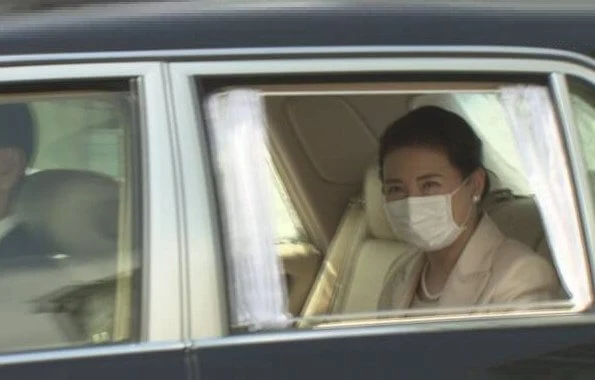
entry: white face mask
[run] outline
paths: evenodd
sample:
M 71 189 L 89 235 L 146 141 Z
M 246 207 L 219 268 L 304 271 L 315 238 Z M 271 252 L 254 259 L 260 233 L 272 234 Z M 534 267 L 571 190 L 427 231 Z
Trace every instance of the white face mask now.
M 435 251 L 449 246 L 457 239 L 466 228 L 466 224 L 471 214 L 472 208 L 470 209 L 463 226 L 459 226 L 454 219 L 452 211 L 452 197 L 468 180 L 464 180 L 460 186 L 449 194 L 418 197 L 410 197 L 400 200 L 385 202 L 384 209 L 393 232 L 407 242 L 427 251 Z M 480 197 L 474 197 L 473 200 L 476 204 Z

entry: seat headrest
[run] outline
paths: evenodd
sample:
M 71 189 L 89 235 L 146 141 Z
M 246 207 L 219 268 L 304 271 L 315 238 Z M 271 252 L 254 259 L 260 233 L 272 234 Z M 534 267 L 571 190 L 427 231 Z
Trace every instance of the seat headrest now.
M 12 212 L 28 227 L 51 244 L 54 249 L 66 254 L 91 255 L 110 252 L 112 254 L 117 247 L 119 194 L 119 185 L 117 181 L 105 175 L 92 172 L 73 170 L 45 170 L 26 176 L 16 196 Z
M 393 233 L 387 219 L 384 209 L 384 197 L 382 193 L 382 183 L 379 174 L 379 168 L 377 164 L 373 164 L 366 172 L 364 182 L 364 196 L 366 220 L 370 234 L 376 238 L 383 239 L 396 240 L 397 238 Z
M 537 252 L 539 244 L 545 239 L 545 234 L 539 209 L 536 202 L 533 198 L 515 198 L 509 195 L 508 199 L 497 200 L 486 206 L 486 211 L 505 236 L 520 241 Z

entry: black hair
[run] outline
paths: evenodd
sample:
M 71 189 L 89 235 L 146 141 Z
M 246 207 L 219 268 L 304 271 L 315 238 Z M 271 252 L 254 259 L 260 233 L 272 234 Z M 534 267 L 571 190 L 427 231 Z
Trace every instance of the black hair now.
M 26 157 L 26 161 L 30 162 L 34 152 L 35 130 L 33 117 L 27 105 L 23 103 L 11 103 L 9 104 L 0 104 L 0 147 L 14 147 L 22 149 Z
M 451 164 L 460 171 L 464 179 L 480 167 L 485 170 L 482 160 L 482 143 L 469 124 L 461 117 L 454 113 L 435 106 L 426 106 L 417 109 L 407 114 L 390 125 L 381 137 L 379 155 L 380 175 L 383 179 L 383 166 L 386 155 L 397 148 L 416 146 L 441 149 L 445 152 Z M 489 191 L 489 181 L 486 170 L 486 181 L 482 197 Z

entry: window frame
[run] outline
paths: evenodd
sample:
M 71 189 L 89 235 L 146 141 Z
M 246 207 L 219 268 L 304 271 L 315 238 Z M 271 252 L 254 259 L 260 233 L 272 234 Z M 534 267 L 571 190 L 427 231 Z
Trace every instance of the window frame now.
M 139 319 L 140 338 L 138 342 L 80 346 L 68 346 L 0 354 L 0 365 L 77 358 L 93 357 L 99 355 L 108 356 L 177 348 L 182 338 L 182 302 L 179 296 L 181 292 L 180 259 L 181 245 L 178 225 L 177 204 L 179 197 L 172 170 L 175 153 L 172 146 L 172 127 L 169 114 L 163 64 L 158 62 L 82 63 L 46 64 L 8 67 L 0 67 L 0 87 L 5 83 L 12 85 L 26 83 L 47 86 L 48 92 L 52 92 L 52 84 L 88 81 L 95 84 L 104 80 L 137 80 L 139 121 L 133 134 L 141 140 L 134 143 L 139 147 L 140 153 L 135 164 L 140 172 L 139 195 L 138 203 L 141 207 L 140 214 L 134 216 L 141 232 L 141 278 Z
M 589 254 L 592 285 L 595 289 L 595 279 L 594 275 L 595 263 L 595 234 L 591 233 L 595 230 L 595 199 L 593 199 L 585 157 L 579 135 L 578 127 L 574 119 L 574 111 L 571 102 L 569 85 L 567 79 L 567 75 L 576 75 L 573 73 L 558 73 L 550 74 L 550 86 L 554 103 L 557 107 L 557 109 L 562 136 L 566 145 L 566 150 L 574 180 L 575 191 L 582 215 L 583 240 L 586 245 L 586 249 Z M 591 77 L 576 76 L 595 86 L 595 78 L 592 74 Z
M 560 125 L 563 140 L 566 145 L 566 157 L 560 157 L 567 161 L 571 168 L 569 173 L 574 195 L 569 206 L 582 229 L 580 232 L 588 266 L 592 270 L 595 252 L 592 238 L 584 231 L 590 231 L 595 224 L 595 216 L 592 209 L 587 209 L 593 202 L 587 187 L 586 174 L 580 153 L 572 136 L 575 129 L 561 103 L 568 94 L 560 86 L 560 75 L 570 74 L 582 78 L 595 85 L 595 62 L 587 57 L 536 49 L 468 49 L 464 55 L 459 51 L 444 49 L 408 49 L 394 49 L 392 58 L 385 50 L 379 57 L 358 58 L 357 52 L 348 57 L 320 57 L 302 50 L 289 59 L 284 57 L 205 61 L 170 63 L 170 71 L 176 79 L 173 84 L 175 94 L 190 93 L 192 101 L 184 102 L 184 110 L 177 110 L 177 117 L 186 121 L 197 120 L 197 135 L 204 136 L 206 128 L 200 115 L 202 111 L 199 105 L 206 100 L 200 97 L 194 83 L 201 78 L 215 77 L 228 79 L 243 76 L 331 74 L 342 73 L 346 75 L 390 73 L 444 74 L 448 75 L 489 74 L 540 75 L 547 78 L 548 90 L 553 93 L 553 104 L 556 115 L 562 118 Z M 222 320 L 221 315 L 201 308 L 202 315 L 191 320 L 192 338 L 201 346 L 234 344 L 239 340 L 246 343 L 265 341 L 269 339 L 290 340 L 301 340 L 307 337 L 348 336 L 377 332 L 392 333 L 403 333 L 411 331 L 446 330 L 464 330 L 484 327 L 494 322 L 496 318 L 437 317 L 434 321 L 419 323 L 401 323 L 388 326 L 356 326 L 350 329 L 302 331 L 293 330 L 235 337 L 227 336 L 227 325 L 206 333 L 197 326 L 202 322 L 217 319 Z M 534 318 L 518 315 L 503 316 L 497 319 L 500 327 L 508 328 L 546 323 L 574 323 L 578 320 L 593 322 L 595 318 L 588 313 L 563 313 L 536 317 Z M 214 256 L 210 263 L 218 262 L 221 271 L 222 253 L 220 243 L 201 253 Z M 227 303 L 220 279 L 210 285 L 212 290 L 218 289 L 216 303 L 222 305 Z M 192 264 L 189 269 L 193 278 L 205 276 L 205 269 Z M 198 301 L 199 294 L 191 284 L 190 299 Z M 206 336 L 223 338 L 217 343 L 201 340 Z M 203 139 L 201 143 L 205 155 L 209 148 Z M 456 326 L 460 320 L 466 320 L 464 327 Z M 591 275 L 591 294 L 593 294 L 593 279 Z M 207 219 L 216 220 L 216 214 Z M 211 178 L 209 191 L 213 191 Z M 220 230 L 217 235 L 220 240 Z

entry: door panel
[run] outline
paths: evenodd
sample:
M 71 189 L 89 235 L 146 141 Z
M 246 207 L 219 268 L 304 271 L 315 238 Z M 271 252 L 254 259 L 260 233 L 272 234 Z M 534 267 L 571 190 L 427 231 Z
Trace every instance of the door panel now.
M 541 378 L 546 374 L 552 378 L 590 378 L 595 372 L 590 353 L 595 347 L 595 330 L 592 318 L 583 314 L 570 317 L 543 317 L 526 316 L 521 319 L 493 319 L 479 323 L 463 318 L 455 322 L 434 324 L 435 320 L 419 323 L 361 330 L 342 330 L 291 331 L 279 333 L 255 333 L 248 335 L 227 337 L 224 328 L 210 333 L 219 340 L 197 341 L 192 353 L 195 377 L 203 379 L 220 378 L 248 379 L 357 378 Z M 228 90 L 235 77 L 225 83 L 207 77 L 213 74 L 227 75 L 248 74 L 259 64 L 255 62 L 246 73 L 242 67 L 234 68 L 232 74 L 225 72 L 226 68 L 188 63 L 175 64 L 177 87 L 180 92 L 191 93 L 198 100 L 197 93 L 205 98 L 220 89 Z M 493 71 L 494 67 L 516 73 L 520 70 L 509 62 L 485 61 L 472 68 L 472 60 L 452 63 L 452 67 L 466 75 L 480 70 Z M 424 70 L 439 72 L 447 61 L 419 61 Z M 543 66 L 535 72 L 539 74 L 570 70 L 570 67 L 546 67 L 549 62 L 539 61 Z M 219 209 L 213 206 L 213 220 L 225 214 L 225 199 L 220 197 Z M 185 112 L 195 106 L 197 115 L 205 111 L 199 102 L 186 101 Z M 336 74 L 333 68 L 314 68 L 309 60 L 307 70 Z M 201 251 L 201 255 L 212 254 L 222 257 L 221 247 L 210 251 Z M 574 214 L 574 199 L 569 199 L 567 212 Z M 211 315 L 210 308 L 197 306 L 197 310 Z M 229 289 L 235 278 L 227 272 Z M 194 324 L 199 324 L 202 313 L 196 313 Z M 217 175 L 220 168 L 214 165 L 208 168 Z M 531 66 L 530 62 L 519 62 L 524 69 Z M 196 119 L 195 115 L 182 115 L 188 120 Z M 405 70 L 411 70 L 415 66 L 408 62 Z M 210 151 L 217 153 L 220 147 L 212 146 Z M 193 331 L 192 337 L 198 339 L 203 337 Z M 393 69 L 402 62 L 395 60 Z M 229 107 L 234 113 L 241 108 Z M 260 79 L 250 77 L 251 83 Z M 564 177 L 568 184 L 573 179 Z M 556 156 L 556 160 L 563 161 L 561 156 Z M 584 253 L 580 246 L 577 252 Z M 205 138 L 201 143 L 209 144 Z
M 182 344 L 181 270 L 173 158 L 162 64 L 142 62 L 56 65 L 0 68 L 0 165 L 14 180 L 0 179 L 0 293 L 0 378 L 30 379 L 187 378 L 187 355 Z
M 318 339 L 299 339 L 300 333 L 279 335 L 278 341 L 262 336 L 263 343 L 250 344 L 241 342 L 198 348 L 193 351 L 198 367 L 198 378 L 205 379 L 227 378 L 240 379 L 353 379 L 416 378 L 486 378 L 490 379 L 527 378 L 538 378 L 545 373 L 550 374 L 556 379 L 568 376 L 585 376 L 595 374 L 595 327 L 585 324 L 573 326 L 544 326 L 528 328 L 470 330 L 466 331 L 420 332 L 397 334 L 372 334 L 359 336 L 341 337 L 341 331 L 337 331 Z
M 183 349 L 115 355 L 100 355 L 88 358 L 52 360 L 41 362 L 25 362 L 21 364 L 13 364 L 0 367 L 0 378 L 7 379 L 45 379 L 49 380 L 80 379 L 114 380 L 121 379 L 166 379 L 170 380 L 187 379 L 186 355 Z

